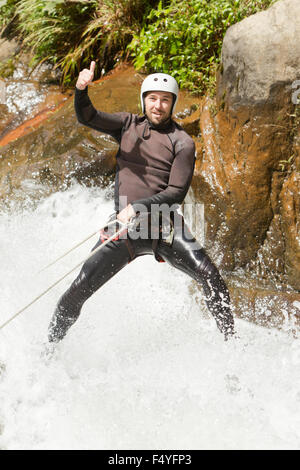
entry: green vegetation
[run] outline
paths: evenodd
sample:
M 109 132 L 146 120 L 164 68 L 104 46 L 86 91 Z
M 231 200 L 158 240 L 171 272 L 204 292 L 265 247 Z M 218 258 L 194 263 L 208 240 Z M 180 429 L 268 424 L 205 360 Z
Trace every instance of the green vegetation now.
M 91 21 L 97 5 L 96 1 L 86 2 L 66 2 L 63 0 L 23 0 L 17 3 L 16 8 L 16 12 L 18 19 L 18 25 L 17 29 L 22 39 L 22 44 L 24 48 L 32 50 L 34 54 L 33 63 L 39 63 L 42 61 L 49 61 L 62 69 L 63 73 L 63 80 L 64 84 L 68 84 L 76 71 L 76 65 L 71 57 L 67 63 L 65 57 L 76 48 L 77 44 L 81 41 L 81 37 L 85 29 Z M 93 51 L 89 51 L 91 56 L 93 57 Z
M 15 15 L 15 7 L 16 9 L 17 0 L 0 0 L 0 16 L 1 20 L 2 30 L 4 30 L 8 24 L 10 24 L 13 19 Z
M 203 91 L 210 87 L 215 82 L 215 69 L 220 60 L 220 56 L 223 38 L 228 27 L 248 16 L 269 6 L 274 1 L 270 0 L 244 1 L 238 0 L 189 0 L 184 2 L 180 0 L 172 0 L 168 8 L 163 8 L 160 1 L 157 10 L 152 10 L 147 18 L 147 22 L 139 34 L 135 35 L 129 47 L 134 59 L 134 64 L 137 69 L 146 68 L 147 71 L 160 71 L 167 72 L 171 69 L 173 75 L 184 88 L 196 91 Z
M 228 27 L 246 17 L 271 5 L 275 0 L 161 0 L 74 0 L 0 0 L 0 12 L 3 36 L 17 36 L 23 48 L 31 50 L 34 56 L 34 63 L 49 61 L 62 70 L 62 82 L 65 86 L 72 85 L 80 69 L 97 59 L 97 71 L 98 77 L 103 69 L 107 72 L 123 59 L 131 59 L 137 69 L 145 72 L 162 71 L 171 73 L 179 82 L 181 86 L 196 92 L 202 92 L 214 86 L 216 68 L 219 62 L 223 38 Z
M 18 38 L 24 50 L 30 50 L 33 54 L 33 65 L 47 60 L 62 70 L 62 83 L 66 86 L 72 84 L 80 69 L 89 64 L 91 60 L 97 60 L 97 69 L 98 76 L 102 69 L 109 70 L 120 60 L 124 59 L 127 53 L 126 48 L 133 36 L 139 29 L 145 15 L 149 14 L 150 10 L 158 4 L 157 0 L 0 0 L 0 15 L 3 26 L 1 35 L 10 37 L 14 36 Z

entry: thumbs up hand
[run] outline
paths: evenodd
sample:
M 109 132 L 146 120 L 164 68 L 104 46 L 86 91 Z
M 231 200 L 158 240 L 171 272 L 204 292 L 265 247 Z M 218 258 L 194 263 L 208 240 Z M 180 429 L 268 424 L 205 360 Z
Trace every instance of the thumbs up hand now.
M 76 84 L 76 88 L 78 88 L 80 90 L 84 90 L 88 84 L 92 82 L 94 77 L 95 65 L 96 65 L 95 61 L 92 61 L 89 69 L 83 69 L 79 74 L 78 79 Z

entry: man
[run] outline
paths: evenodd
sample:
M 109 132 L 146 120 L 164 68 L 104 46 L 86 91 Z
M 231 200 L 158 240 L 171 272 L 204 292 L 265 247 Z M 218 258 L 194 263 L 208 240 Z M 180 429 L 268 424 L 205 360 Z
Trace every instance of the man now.
M 95 62 L 91 62 L 91 67 L 80 72 L 76 85 L 75 100 L 75 110 L 80 123 L 110 135 L 119 143 L 115 188 L 115 202 L 116 220 L 124 224 L 137 220 L 135 227 L 145 227 L 150 230 L 140 230 L 140 237 L 136 232 L 125 229 L 122 236 L 116 237 L 100 249 L 85 262 L 79 274 L 70 287 L 60 299 L 49 327 L 49 342 L 59 342 L 79 316 L 83 303 L 118 271 L 138 256 L 152 254 L 160 261 L 165 261 L 189 275 L 203 286 L 206 303 L 225 339 L 234 334 L 234 322 L 230 307 L 230 302 L 228 290 L 216 267 L 189 231 L 182 217 L 176 209 L 183 201 L 190 185 L 194 169 L 195 155 L 195 147 L 192 139 L 171 117 L 176 105 L 179 90 L 176 80 L 169 75 L 157 73 L 148 76 L 142 84 L 141 93 L 142 116 L 124 112 L 116 113 L 106 113 L 96 110 L 89 99 L 87 90 L 94 77 Z M 102 231 L 100 239 L 94 248 L 94 251 L 113 233 L 108 229 Z M 163 236 L 166 220 L 170 223 L 167 235 Z M 175 208 L 174 214 L 164 212 L 163 208 Z M 155 212 L 158 217 L 152 217 Z

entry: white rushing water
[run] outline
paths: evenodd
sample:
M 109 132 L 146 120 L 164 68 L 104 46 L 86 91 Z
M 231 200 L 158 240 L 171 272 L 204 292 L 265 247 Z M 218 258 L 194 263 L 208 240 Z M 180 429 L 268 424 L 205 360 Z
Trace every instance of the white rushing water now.
M 77 274 L 77 270 L 7 326 L 0 333 L 0 449 L 260 449 L 299 449 L 300 442 L 300 341 L 285 332 L 264 329 L 240 320 L 235 321 L 241 339 L 225 344 L 213 320 L 199 303 L 199 295 L 191 295 L 189 278 L 166 264 L 157 263 L 152 257 L 146 256 L 134 261 L 120 272 L 85 304 L 81 315 L 50 361 L 41 355 L 47 340 L 47 327 L 58 299 Z M 112 211 L 112 202 L 105 199 L 103 191 L 87 189 L 74 185 L 71 189 L 44 199 L 36 208 L 0 215 L 1 256 L 0 273 L 1 284 L 0 319 L 2 323 L 38 295 L 86 256 L 97 239 L 92 240 L 43 273 L 35 274 L 44 266 L 101 226 Z

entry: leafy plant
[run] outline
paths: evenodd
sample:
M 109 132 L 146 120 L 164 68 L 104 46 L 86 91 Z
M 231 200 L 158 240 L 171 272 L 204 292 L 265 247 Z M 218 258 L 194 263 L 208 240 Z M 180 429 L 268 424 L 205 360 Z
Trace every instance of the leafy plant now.
M 80 40 L 81 35 L 84 28 L 92 18 L 92 16 L 98 6 L 98 2 L 93 0 L 89 2 L 82 1 L 72 2 L 66 2 L 63 0 L 23 0 L 17 4 L 16 11 L 19 23 L 18 29 L 22 39 L 22 45 L 26 48 L 30 48 L 34 55 L 34 61 L 37 63 L 47 60 L 57 65 L 64 58 L 67 51 Z
M 162 0 L 158 4 L 158 0 L 0 0 L 0 14 L 3 26 L 1 34 L 13 24 L 13 31 L 17 31 L 22 47 L 31 50 L 34 56 L 34 65 L 44 61 L 49 61 L 62 70 L 62 81 L 64 85 L 72 85 L 80 69 L 89 64 L 91 60 L 97 60 L 98 74 L 103 70 L 108 71 L 119 61 L 131 56 L 137 69 L 143 69 L 147 72 L 158 71 L 172 72 L 182 86 L 195 91 L 203 91 L 214 87 L 215 71 L 218 64 L 223 38 L 227 28 L 232 24 L 255 12 L 267 7 L 276 0 Z
M 145 14 L 150 11 L 152 7 L 157 5 L 157 0 L 103 0 L 99 2 L 93 18 L 86 26 L 80 38 L 80 41 L 72 47 L 60 63 L 64 73 L 64 81 L 71 79 L 78 70 L 78 64 L 83 65 L 89 65 L 91 58 L 98 59 L 98 71 L 109 70 L 120 60 L 125 59 L 127 53 L 126 49 L 134 34 L 139 30 Z
M 286 171 L 293 162 L 295 157 L 293 154 L 291 157 L 290 157 L 286 160 L 280 160 L 279 163 L 280 171 L 284 172 L 285 171 Z
M 3 13 L 7 25 L 12 18 L 17 18 L 17 33 L 23 49 L 29 49 L 33 54 L 33 65 L 46 61 L 50 62 L 62 70 L 62 81 L 64 85 L 71 85 L 81 68 L 89 64 L 91 60 L 98 59 L 98 71 L 104 69 L 109 70 L 121 59 L 127 54 L 126 48 L 133 36 L 140 28 L 144 15 L 149 13 L 152 8 L 157 6 L 158 0 L 4 0 L 0 0 L 0 14 Z
M 11 29 L 13 29 L 13 22 L 14 24 L 16 6 L 17 4 L 20 0 L 0 0 L 0 17 L 1 21 L 0 26 L 0 37 L 5 30 L 9 29 L 10 24 L 11 26 L 10 30 Z M 9 34 L 6 35 L 9 36 Z
M 19 0 L 0 0 L 0 13 L 1 23 L 5 25 L 11 19 L 14 14 L 15 8 Z
M 191 0 L 187 1 L 177 0 L 172 0 L 168 7 L 164 8 L 161 1 L 157 9 L 150 12 L 140 32 L 134 35 L 133 39 L 128 47 L 135 66 L 139 70 L 143 69 L 148 72 L 160 71 L 172 74 L 179 82 L 182 87 L 199 92 L 210 89 L 215 80 L 215 71 L 219 62 L 223 38 L 228 27 L 253 13 L 268 7 L 275 0 Z

